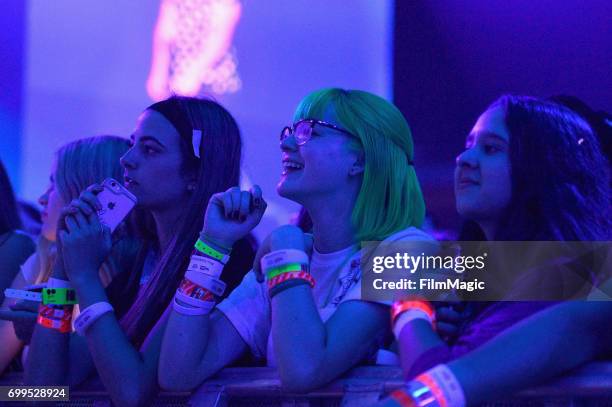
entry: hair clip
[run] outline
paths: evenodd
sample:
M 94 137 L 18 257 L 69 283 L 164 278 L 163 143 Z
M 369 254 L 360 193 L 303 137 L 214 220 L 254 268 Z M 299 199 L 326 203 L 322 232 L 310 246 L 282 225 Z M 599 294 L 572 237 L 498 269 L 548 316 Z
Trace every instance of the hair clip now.
M 202 136 L 202 132 L 203 131 L 194 129 L 192 132 L 192 142 L 194 154 L 197 158 L 200 158 L 200 148 Z

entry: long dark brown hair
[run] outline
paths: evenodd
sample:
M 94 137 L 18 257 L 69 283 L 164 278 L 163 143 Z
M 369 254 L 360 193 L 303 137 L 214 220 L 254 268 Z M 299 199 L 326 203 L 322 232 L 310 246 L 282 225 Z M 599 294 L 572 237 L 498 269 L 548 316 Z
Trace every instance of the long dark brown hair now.
M 135 345 L 140 346 L 171 300 L 187 267 L 190 256 L 202 225 L 206 207 L 212 195 L 239 184 L 241 153 L 241 138 L 239 129 L 235 120 L 227 110 L 214 100 L 174 96 L 166 100 L 156 103 L 148 108 L 162 113 L 174 125 L 180 136 L 180 145 L 182 158 L 181 171 L 197 178 L 197 185 L 187 202 L 177 202 L 184 210 L 176 228 L 176 232 L 166 248 L 162 248 L 160 259 L 146 284 L 140 289 L 134 302 L 121 319 L 121 324 L 130 339 Z M 158 243 L 151 238 L 149 244 L 142 249 L 136 264 L 137 272 L 130 273 L 127 291 L 137 291 L 145 258 L 149 249 Z M 193 129 L 202 131 L 202 138 L 199 159 L 194 154 L 192 144 L 192 133 Z M 147 230 L 152 226 L 149 217 Z

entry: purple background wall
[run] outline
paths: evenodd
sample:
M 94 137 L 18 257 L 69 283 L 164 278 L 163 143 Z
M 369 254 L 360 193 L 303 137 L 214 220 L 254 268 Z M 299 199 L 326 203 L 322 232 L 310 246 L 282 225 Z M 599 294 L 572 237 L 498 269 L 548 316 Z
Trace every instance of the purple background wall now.
M 454 158 L 462 149 L 465 137 L 478 116 L 490 102 L 503 93 L 515 93 L 542 96 L 563 93 L 576 95 L 598 109 L 612 110 L 612 2 L 587 0 L 538 0 L 489 1 L 439 0 L 435 1 L 396 1 L 394 80 L 395 101 L 407 117 L 415 136 L 417 171 L 424 186 L 427 205 L 434 218 L 443 227 L 454 227 L 459 220 L 455 214 L 452 181 Z

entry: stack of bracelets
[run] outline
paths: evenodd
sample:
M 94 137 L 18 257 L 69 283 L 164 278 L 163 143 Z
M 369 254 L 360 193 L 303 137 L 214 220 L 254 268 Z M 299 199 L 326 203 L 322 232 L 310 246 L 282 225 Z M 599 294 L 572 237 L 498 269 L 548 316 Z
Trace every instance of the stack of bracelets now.
M 405 388 L 392 392 L 390 397 L 402 407 L 461 407 L 465 406 L 465 398 L 461 386 L 452 372 L 446 365 L 441 364 L 420 375 L 413 380 L 407 383 Z M 391 317 L 392 327 L 395 337 L 399 342 L 402 329 L 411 321 L 418 319 L 428 322 L 435 331 L 436 324 L 435 310 L 432 304 L 424 299 L 415 297 L 394 302 L 391 308 Z
M 261 268 L 265 274 L 270 298 L 287 289 L 299 285 L 307 284 L 314 288 L 315 282 L 309 271 L 309 260 L 308 256 L 304 251 L 292 249 L 278 250 L 270 253 L 261 258 Z
M 206 315 L 210 313 L 216 304 L 216 299 L 225 293 L 226 284 L 219 279 L 225 265 L 229 260 L 229 254 L 231 250 L 214 243 L 202 234 L 196 243 L 185 275 L 176 292 L 173 302 L 173 308 L 177 313 L 185 315 Z
M 39 307 L 39 313 L 37 319 L 37 323 L 41 326 L 55 330 L 61 333 L 68 333 L 72 331 L 72 320 L 73 308 L 77 301 L 74 289 L 70 288 L 69 283 L 65 281 L 51 278 L 48 283 L 47 287 L 42 290 L 42 303 Z
M 446 365 L 441 364 L 416 377 L 415 379 L 407 383 L 403 389 L 398 389 L 391 393 L 390 397 L 402 407 L 463 407 L 466 405 L 464 392 L 456 377 Z

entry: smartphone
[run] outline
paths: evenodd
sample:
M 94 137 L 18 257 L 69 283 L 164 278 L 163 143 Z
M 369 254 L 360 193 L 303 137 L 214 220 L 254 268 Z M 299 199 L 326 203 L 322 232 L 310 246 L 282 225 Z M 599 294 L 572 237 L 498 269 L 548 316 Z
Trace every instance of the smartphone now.
M 104 180 L 102 185 L 104 189 L 96 195 L 102 207 L 98 212 L 101 223 L 109 227 L 112 233 L 137 203 L 137 198 L 117 181 L 111 178 Z

